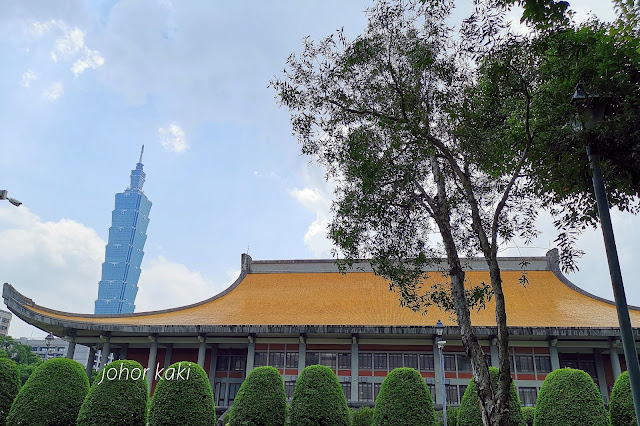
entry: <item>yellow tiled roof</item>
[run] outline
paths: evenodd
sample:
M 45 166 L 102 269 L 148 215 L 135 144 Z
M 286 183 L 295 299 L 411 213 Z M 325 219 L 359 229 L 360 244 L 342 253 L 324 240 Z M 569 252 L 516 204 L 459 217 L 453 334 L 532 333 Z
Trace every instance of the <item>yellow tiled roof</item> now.
M 99 324 L 138 325 L 322 325 L 385 326 L 433 326 L 440 318 L 445 325 L 457 325 L 452 316 L 432 307 L 425 316 L 400 306 L 397 294 L 390 292 L 386 281 L 370 272 L 353 272 L 345 275 L 329 272 L 284 272 L 280 273 L 250 273 L 228 293 L 196 306 L 175 309 L 169 312 L 101 317 L 90 315 L 70 315 L 36 306 L 24 306 L 29 310 L 50 317 Z M 615 306 L 580 293 L 563 283 L 551 270 L 528 272 L 529 284 L 524 288 L 517 280 L 522 276 L 520 271 L 502 271 L 503 285 L 507 307 L 508 325 L 514 327 L 593 327 L 598 328 L 619 327 Z M 493 300 L 485 310 L 471 313 L 474 326 L 496 326 Z M 466 275 L 472 283 L 489 282 L 489 272 L 470 271 Z M 631 310 L 631 320 L 634 327 L 640 326 L 640 311 Z

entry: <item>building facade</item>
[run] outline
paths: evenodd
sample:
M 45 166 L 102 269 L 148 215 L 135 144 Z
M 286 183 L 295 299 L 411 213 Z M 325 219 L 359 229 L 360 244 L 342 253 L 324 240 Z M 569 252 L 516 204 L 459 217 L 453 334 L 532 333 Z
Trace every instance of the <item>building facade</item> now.
M 34 353 L 44 360 L 49 359 L 67 357 L 69 344 L 70 343 L 60 338 L 55 338 L 48 347 L 45 340 L 46 339 L 33 339 L 25 337 L 19 337 L 16 341 L 20 343 L 31 347 Z M 89 348 L 82 345 L 76 345 L 72 359 L 84 365 L 87 364 L 89 353 Z M 95 364 L 95 368 L 97 368 L 97 364 Z
M 142 190 L 146 175 L 143 170 L 142 157 L 144 149 L 143 144 L 139 161 L 130 176 L 130 186 L 122 193 L 115 194 L 115 207 L 112 213 L 112 223 L 109 229 L 108 243 L 106 247 L 105 261 L 102 266 L 102 274 L 98 289 L 98 297 L 95 303 L 95 314 L 121 314 L 134 312 L 139 279 L 141 271 L 140 267 L 144 254 L 143 250 L 146 240 L 146 233 L 149 222 L 149 215 L 152 203 L 148 199 Z
M 7 336 L 11 321 L 12 317 L 12 313 L 4 310 L 0 310 L 0 336 Z
M 458 405 L 471 377 L 471 368 L 463 348 L 454 315 L 434 307 L 421 314 L 400 306 L 397 294 L 390 292 L 388 282 L 374 274 L 367 262 L 358 263 L 352 272 L 341 274 L 332 260 L 253 261 L 248 255 L 242 255 L 241 276 L 225 291 L 202 302 L 169 310 L 121 315 L 93 315 L 66 313 L 39 306 L 8 284 L 4 284 L 3 297 L 9 309 L 28 323 L 69 340 L 71 357 L 73 345 L 82 344 L 120 358 L 133 359 L 150 369 L 147 378 L 151 391 L 156 382 L 154 372 L 178 361 L 195 361 L 208 372 L 217 405 L 222 409 L 231 405 L 244 378 L 255 366 L 272 365 L 283 375 L 287 396 L 291 397 L 298 376 L 306 365 L 321 364 L 333 369 L 351 406 L 373 405 L 383 379 L 394 368 L 404 366 L 419 370 L 432 393 L 436 406 L 441 406 L 444 397 L 450 405 Z M 549 372 L 564 367 L 582 368 L 595 380 L 606 402 L 616 378 L 626 369 L 615 304 L 588 293 L 571 283 L 559 270 L 557 251 L 552 250 L 544 257 L 500 258 L 510 338 L 512 373 L 523 405 L 534 405 L 540 387 Z M 472 311 L 472 322 L 489 364 L 497 366 L 498 358 L 494 305 L 491 300 L 483 311 Z M 489 273 L 484 259 L 469 259 L 467 277 L 471 283 L 489 282 Z M 635 340 L 640 342 L 640 308 L 629 307 Z M 440 271 L 434 270 L 425 281 L 426 287 L 447 280 Z M 436 345 L 440 339 L 447 341 L 443 351 L 444 373 L 440 368 L 440 355 Z M 443 336 L 439 337 L 436 325 L 440 319 L 444 325 Z M 528 285 L 523 286 L 520 278 L 527 274 Z M 444 382 L 446 390 L 444 396 L 440 390 Z

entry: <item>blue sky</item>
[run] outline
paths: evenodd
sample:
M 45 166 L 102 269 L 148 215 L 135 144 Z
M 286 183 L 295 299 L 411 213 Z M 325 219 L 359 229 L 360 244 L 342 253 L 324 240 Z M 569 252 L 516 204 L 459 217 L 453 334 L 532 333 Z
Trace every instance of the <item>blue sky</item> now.
M 300 154 L 300 148 L 291 133 L 288 111 L 278 107 L 268 80 L 281 73 L 288 55 L 301 50 L 303 36 L 319 39 L 342 27 L 351 38 L 363 31 L 366 21 L 363 11 L 371 1 L 339 1 L 211 2 L 156 0 L 105 1 L 6 1 L 0 5 L 0 130 L 0 187 L 25 204 L 17 209 L 6 202 L 0 203 L 0 281 L 9 282 L 37 303 L 57 309 L 92 313 L 115 195 L 125 189 L 144 143 L 145 192 L 153 203 L 136 311 L 172 307 L 200 300 L 224 289 L 239 274 L 240 254 L 248 250 L 254 259 L 292 259 L 329 257 L 330 245 L 324 235 L 332 195 L 321 170 Z M 587 233 L 579 244 L 588 254 L 580 264 L 581 273 L 570 277 L 577 285 L 607 298 L 611 293 L 600 233 Z M 631 255 L 638 244 L 637 218 L 616 214 L 614 218 L 630 302 L 640 305 L 640 291 L 631 279 L 640 273 Z M 545 232 L 532 248 L 505 250 L 504 255 L 543 255 L 554 238 L 547 219 L 540 224 Z M 591 9 L 604 20 L 614 17 L 609 2 L 573 1 L 572 6 L 583 18 Z M 15 318 L 10 331 L 16 337 L 44 334 Z

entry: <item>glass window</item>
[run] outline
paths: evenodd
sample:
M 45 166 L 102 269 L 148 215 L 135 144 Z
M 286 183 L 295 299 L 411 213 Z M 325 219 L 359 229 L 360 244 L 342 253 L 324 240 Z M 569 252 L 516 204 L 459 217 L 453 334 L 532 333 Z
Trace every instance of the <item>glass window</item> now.
M 338 368 L 341 369 L 350 369 L 351 367 L 351 353 L 338 353 Z
M 374 369 L 377 370 L 387 370 L 387 354 L 385 353 L 375 353 L 374 356 Z
M 223 355 L 221 355 L 217 357 L 216 370 L 219 371 L 228 371 L 229 367 L 229 356 Z
M 445 354 L 443 355 L 444 363 L 444 367 L 445 371 L 456 371 L 455 356 L 456 355 L 450 354 Z
M 216 403 L 219 405 L 223 405 L 225 397 L 226 389 L 226 383 L 220 382 L 216 382 L 214 395 Z
M 341 382 L 341 386 L 344 394 L 347 400 L 350 401 L 351 399 L 351 383 L 349 382 Z
M 306 355 L 306 366 L 314 365 L 318 365 L 319 363 L 319 356 L 318 352 L 307 352 Z
M 373 401 L 373 383 L 359 383 L 358 386 L 359 396 L 359 400 L 362 401 Z
M 378 398 L 377 397 L 380 391 L 381 387 L 381 383 L 374 383 L 374 400 Z
M 233 371 L 243 371 L 245 366 L 245 357 L 241 355 L 237 356 L 231 356 L 230 363 L 230 370 Z
M 592 378 L 596 379 L 597 377 L 597 372 L 595 364 L 595 362 L 591 360 L 579 360 L 579 368 L 589 374 Z
M 285 391 L 287 398 L 291 399 L 293 396 L 294 391 L 295 387 L 295 381 L 286 381 L 285 384 Z
M 427 386 L 431 395 L 432 401 L 434 401 L 435 403 L 436 395 L 436 391 L 435 384 L 427 384 Z
M 458 371 L 468 372 L 472 370 L 471 369 L 470 361 L 466 355 L 464 354 L 459 354 L 458 356 L 457 354 Z
M 460 401 L 462 401 L 462 399 L 466 390 L 468 386 L 469 385 L 459 385 L 459 389 Z
M 270 352 L 269 355 L 269 365 L 278 368 L 282 368 L 284 365 L 284 352 Z
M 547 373 L 551 372 L 551 369 L 550 356 L 535 356 L 536 368 L 538 373 Z
M 263 366 L 267 366 L 267 352 L 256 352 L 254 358 L 254 366 L 257 367 Z
M 518 373 L 534 373 L 534 365 L 533 356 L 529 355 L 515 355 L 516 366 Z
M 523 406 L 530 407 L 534 407 L 536 403 L 537 395 L 537 389 L 534 387 L 519 387 L 518 390 L 520 401 Z
M 229 405 L 231 405 L 241 386 L 241 383 L 229 383 L 229 390 L 228 401 Z
M 404 367 L 403 366 L 403 354 L 391 353 L 389 355 L 389 369 L 392 370 L 396 368 Z
M 286 367 L 289 368 L 298 368 L 298 359 L 299 353 L 297 352 L 287 352 L 286 355 Z
M 371 369 L 372 367 L 372 354 L 370 353 L 360 353 L 359 356 L 359 369 L 364 369 L 362 370 Z
M 420 368 L 421 371 L 433 371 L 434 369 L 434 358 L 433 354 L 420 354 L 419 356 Z
M 447 404 L 454 405 L 459 405 L 458 394 L 458 389 L 457 385 L 445 385 L 445 390 L 446 394 Z
M 406 367 L 413 368 L 417 370 L 418 368 L 418 359 L 417 354 L 404 354 L 404 366 Z
M 322 352 L 319 354 L 320 360 L 320 364 L 329 367 L 329 368 L 334 370 L 336 369 L 337 361 L 336 362 L 337 355 L 336 353 L 332 353 Z

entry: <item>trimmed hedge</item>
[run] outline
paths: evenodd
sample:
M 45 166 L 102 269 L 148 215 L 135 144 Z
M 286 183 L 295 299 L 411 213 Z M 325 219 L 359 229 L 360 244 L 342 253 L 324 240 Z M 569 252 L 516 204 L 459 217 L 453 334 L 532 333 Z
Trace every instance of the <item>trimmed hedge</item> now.
M 535 407 L 522 407 L 521 412 L 522 410 L 523 419 L 526 426 L 533 426 L 535 414 Z
M 297 380 L 291 405 L 291 424 L 295 426 L 318 426 L 322 425 L 341 426 L 349 426 L 351 422 L 350 414 L 345 396 L 336 376 L 327 366 L 313 365 L 305 368 Z
M 373 422 L 374 413 L 374 409 L 370 407 L 363 406 L 356 410 L 351 408 L 352 420 L 352 426 L 372 426 Z
M 5 426 L 6 422 L 6 418 L 13 402 L 20 389 L 20 382 L 17 365 L 13 360 L 6 358 L 0 358 L 0 426 Z
M 118 360 L 106 365 L 94 381 L 83 403 L 75 425 L 82 426 L 106 425 L 115 426 L 145 426 L 147 421 L 147 412 L 148 390 L 142 366 L 138 362 L 129 360 Z
M 446 412 L 447 410 L 447 426 L 456 426 L 459 407 L 447 407 Z M 441 410 L 436 412 L 436 424 L 440 426 L 444 424 L 444 418 L 443 411 Z
M 457 426 L 473 426 L 482 425 L 482 411 L 474 380 L 471 379 L 460 404 L 457 421 Z M 509 426 L 521 426 L 524 424 L 522 415 L 520 402 L 517 390 L 515 385 L 512 380 L 510 391 L 509 416 Z M 497 393 L 499 372 L 498 368 L 494 367 L 489 367 L 489 371 L 491 382 L 495 392 Z
M 151 402 L 149 417 L 149 426 L 181 426 L 189 424 L 207 426 L 214 426 L 216 422 L 216 417 L 214 401 L 209 379 L 203 369 L 196 363 L 183 361 L 170 365 L 164 372 L 161 380 L 157 384 Z
M 609 421 L 600 392 L 591 377 L 585 371 L 568 368 L 564 368 L 549 373 L 542 385 L 537 398 L 534 426 L 581 426 L 585 425 L 596 426 L 609 426 Z
M 28 426 L 66 426 L 75 424 L 78 413 L 89 389 L 89 382 L 84 369 L 78 362 L 64 358 L 56 358 L 47 361 L 38 366 L 21 389 L 13 402 L 6 422 L 7 426 L 23 425 Z
M 229 414 L 229 425 L 233 426 L 240 425 L 269 426 L 284 425 L 286 416 L 286 396 L 283 379 L 276 368 L 268 366 L 254 368 L 242 384 L 236 396 L 231 410 Z
M 396 368 L 387 375 L 382 384 L 375 404 L 374 425 L 378 426 L 387 425 L 412 426 L 433 425 L 435 421 L 435 413 L 430 393 L 423 378 L 417 370 L 410 368 Z
M 609 412 L 610 420 L 612 426 L 622 426 L 631 425 L 636 426 L 637 422 L 636 417 L 628 372 L 623 372 L 615 382 L 610 398 Z

